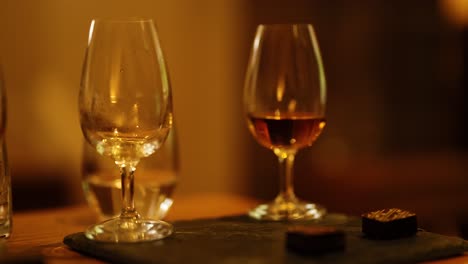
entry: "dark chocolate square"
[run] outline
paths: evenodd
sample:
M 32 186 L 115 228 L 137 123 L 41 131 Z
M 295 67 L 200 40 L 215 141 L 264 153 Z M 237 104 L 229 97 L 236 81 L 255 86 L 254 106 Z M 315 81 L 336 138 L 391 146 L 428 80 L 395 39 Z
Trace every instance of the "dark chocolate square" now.
M 288 229 L 286 236 L 287 248 L 303 255 L 313 255 L 324 254 L 329 252 L 342 251 L 345 249 L 345 234 L 344 232 L 333 227 L 315 226 L 296 226 Z

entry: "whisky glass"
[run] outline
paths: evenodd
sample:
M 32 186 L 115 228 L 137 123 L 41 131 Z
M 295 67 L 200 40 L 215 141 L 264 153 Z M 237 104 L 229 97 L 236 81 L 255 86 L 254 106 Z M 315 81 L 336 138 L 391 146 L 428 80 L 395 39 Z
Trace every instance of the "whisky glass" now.
M 265 24 L 258 26 L 252 47 L 245 80 L 243 102 L 249 130 L 258 143 L 264 147 L 271 149 L 278 158 L 280 175 L 280 192 L 272 202 L 260 205 L 249 212 L 249 216 L 256 219 L 273 221 L 318 219 L 325 215 L 326 210 L 323 206 L 298 199 L 294 193 L 293 182 L 294 159 L 298 150 L 311 146 L 321 133 L 325 125 L 326 86 L 324 70 L 317 39 L 312 24 Z
M 101 155 L 109 157 L 120 171 L 122 199 L 122 209 L 119 216 L 92 226 L 85 231 L 85 235 L 88 239 L 106 242 L 139 242 L 161 239 L 170 235 L 173 230 L 172 225 L 161 220 L 143 218 L 136 210 L 134 199 L 134 178 L 139 176 L 135 172 L 140 160 L 153 154 L 162 146 L 172 126 L 172 100 L 168 74 L 154 22 L 150 19 L 138 18 L 123 19 L 96 19 L 91 22 L 87 48 L 83 68 L 79 98 L 79 108 L 81 128 L 87 142 Z

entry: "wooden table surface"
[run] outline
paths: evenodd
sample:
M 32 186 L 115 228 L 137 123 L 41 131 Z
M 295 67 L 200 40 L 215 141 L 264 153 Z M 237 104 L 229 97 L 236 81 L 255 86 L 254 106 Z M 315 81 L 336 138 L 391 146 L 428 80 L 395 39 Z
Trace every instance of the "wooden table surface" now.
M 66 264 L 78 263 L 83 264 L 104 263 L 95 259 L 83 256 L 67 248 L 62 242 L 63 237 L 72 233 L 83 231 L 85 227 L 93 223 L 94 217 L 91 211 L 84 205 L 70 207 L 17 213 L 13 217 L 13 231 L 12 236 L 5 242 L 9 258 L 5 259 L 0 259 L 1 263 L 38 263 L 42 260 L 46 263 L 68 263 Z M 176 220 L 202 218 L 244 213 L 257 202 L 253 200 L 245 197 L 222 194 L 203 194 L 183 197 L 177 197 L 177 203 L 175 203 L 168 216 L 167 220 L 171 221 Z M 442 264 L 468 263 L 468 255 L 432 262 Z

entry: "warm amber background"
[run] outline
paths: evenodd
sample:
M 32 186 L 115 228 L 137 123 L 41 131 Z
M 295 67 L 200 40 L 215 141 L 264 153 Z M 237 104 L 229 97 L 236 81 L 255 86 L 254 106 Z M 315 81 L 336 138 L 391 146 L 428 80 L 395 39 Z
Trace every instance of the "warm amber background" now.
M 397 206 L 416 211 L 424 228 L 456 233 L 468 212 L 468 167 L 466 153 L 468 147 L 467 102 L 467 0 L 365 1 L 336 0 L 332 1 L 292 0 L 287 1 L 247 0 L 177 0 L 165 1 L 143 0 L 126 1 L 118 0 L 2 0 L 0 8 L 0 54 L 5 73 L 8 96 L 8 147 L 13 180 L 14 203 L 17 210 L 74 203 L 83 201 L 80 186 L 80 161 L 82 137 L 78 121 L 77 98 L 81 68 L 89 23 L 93 17 L 125 16 L 148 16 L 156 20 L 170 72 L 174 93 L 175 116 L 178 129 L 181 165 L 179 193 L 214 192 L 228 192 L 252 195 L 261 199 L 272 198 L 277 191 L 276 160 L 271 152 L 258 146 L 248 133 L 243 119 L 241 100 L 244 72 L 256 23 L 275 22 L 311 22 L 315 25 L 322 51 L 329 87 L 328 126 L 313 148 L 300 152 L 297 161 L 297 191 L 301 196 L 323 203 L 332 210 L 357 214 L 364 211 L 384 207 Z

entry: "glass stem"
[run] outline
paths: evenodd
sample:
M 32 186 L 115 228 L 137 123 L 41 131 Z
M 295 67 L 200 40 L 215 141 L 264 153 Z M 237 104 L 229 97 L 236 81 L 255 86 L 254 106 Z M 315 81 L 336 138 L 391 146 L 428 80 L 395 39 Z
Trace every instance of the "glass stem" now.
M 128 165 L 124 165 L 120 167 L 121 172 L 122 198 L 122 209 L 120 217 L 126 219 L 130 219 L 141 218 L 135 208 L 134 199 L 134 178 L 135 166 Z
M 297 200 L 294 192 L 293 177 L 293 172 L 295 156 L 296 152 L 275 151 L 276 156 L 277 155 L 279 163 L 280 188 L 280 192 L 277 198 L 285 202 L 293 202 Z

